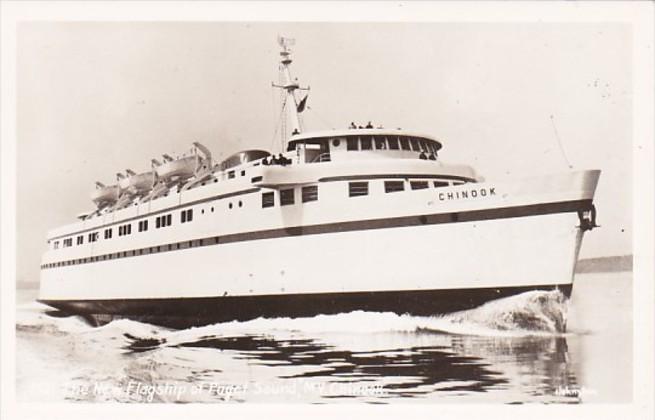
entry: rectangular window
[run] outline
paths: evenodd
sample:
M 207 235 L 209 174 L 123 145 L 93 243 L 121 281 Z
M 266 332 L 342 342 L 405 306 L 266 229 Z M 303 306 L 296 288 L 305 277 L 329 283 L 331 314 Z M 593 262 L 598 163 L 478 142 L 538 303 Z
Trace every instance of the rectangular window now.
M 354 151 L 358 150 L 358 139 L 354 137 L 351 137 L 347 138 L 347 150 L 350 151 Z
M 64 239 L 63 244 L 64 247 L 68 247 L 72 246 L 72 238 L 66 238 L 68 239 Z
M 453 185 L 462 185 L 466 182 L 462 181 L 453 181 Z
M 138 222 L 138 231 L 140 232 L 147 231 L 148 225 L 148 220 L 143 220 Z
M 394 136 L 395 137 L 387 137 L 387 140 L 389 144 L 389 149 L 392 150 L 398 150 L 399 148 L 398 138 Z
M 55 241 L 54 244 L 54 249 L 59 249 L 59 241 Z
M 388 193 L 402 191 L 404 191 L 404 182 L 402 181 L 385 181 L 385 192 Z
M 349 197 L 363 196 L 368 195 L 368 182 L 350 182 L 349 185 Z
M 157 229 L 161 227 L 161 216 L 157 217 L 156 218 L 156 227 Z
M 288 189 L 284 190 L 280 190 L 280 204 L 281 206 L 288 205 L 293 205 L 294 203 L 294 189 Z
M 232 179 L 235 178 L 235 171 L 233 170 L 228 172 L 228 179 Z
M 266 193 L 262 193 L 262 208 L 274 207 L 274 192 L 264 192 Z
M 169 214 L 165 216 L 166 218 L 166 226 L 170 226 L 172 223 L 172 216 L 173 215 Z
M 414 151 L 420 151 L 419 145 L 418 143 L 418 139 L 414 138 L 412 138 L 410 139 L 411 149 Z
M 430 151 L 427 144 L 426 144 L 425 140 L 421 139 L 419 142 L 421 150 L 427 153 L 430 152 Z
M 408 139 L 404 137 L 401 137 L 400 140 L 400 145 L 402 150 L 410 150 L 410 147 Z
M 434 181 L 433 183 L 435 188 L 445 187 L 449 186 L 449 182 L 445 181 Z
M 94 233 L 90 233 L 88 239 L 89 242 L 96 242 L 98 238 L 99 233 L 97 232 L 92 232 Z
M 412 190 L 425 189 L 429 188 L 428 187 L 428 181 L 411 181 L 410 184 Z
M 314 185 L 316 186 L 310 186 L 302 187 L 302 201 L 303 203 L 311 201 L 315 201 L 318 200 L 318 186 Z
M 192 209 L 189 209 L 181 211 L 180 216 L 181 223 L 191 222 L 193 218 L 193 211 Z
M 386 149 L 386 145 L 385 138 L 383 137 L 374 137 L 374 139 L 375 149 L 380 150 Z
M 104 234 L 104 238 L 107 239 L 111 239 L 112 237 L 112 228 L 108 228 L 110 229 L 105 229 Z
M 77 245 L 79 245 L 83 244 L 83 236 L 78 236 L 76 241 Z
M 371 150 L 372 148 L 372 140 L 370 136 L 363 136 L 365 137 L 361 137 L 361 150 Z

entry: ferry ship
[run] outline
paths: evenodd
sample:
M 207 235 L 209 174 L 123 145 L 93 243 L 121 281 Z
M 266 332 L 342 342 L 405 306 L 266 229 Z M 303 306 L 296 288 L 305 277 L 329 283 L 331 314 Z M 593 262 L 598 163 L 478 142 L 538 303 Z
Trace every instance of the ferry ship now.
M 95 209 L 79 216 L 77 222 L 49 231 L 42 261 L 39 301 L 64 314 L 80 315 L 97 326 L 121 317 L 177 328 L 261 317 L 297 317 L 362 310 L 428 316 L 472 308 L 494 299 L 529 291 L 558 289 L 568 297 L 572 292 L 573 275 L 584 232 L 596 227 L 593 199 L 600 170 L 573 171 L 506 181 L 485 181 L 471 166 L 445 163 L 440 156 L 443 142 L 429 135 L 398 129 L 358 125 L 326 131 L 305 131 L 302 119 L 307 97 L 291 72 L 291 40 L 280 37 L 280 88 L 284 96 L 285 125 L 290 132 L 282 153 L 272 154 L 263 150 L 243 150 L 217 163 L 208 149 L 196 142 L 187 154 L 152 159 L 149 171 L 120 173 L 112 186 L 98 182 L 92 196 Z

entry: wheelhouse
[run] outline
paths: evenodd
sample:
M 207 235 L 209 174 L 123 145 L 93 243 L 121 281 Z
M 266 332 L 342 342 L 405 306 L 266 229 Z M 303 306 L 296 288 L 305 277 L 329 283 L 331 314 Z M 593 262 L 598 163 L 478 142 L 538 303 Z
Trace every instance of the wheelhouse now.
M 297 151 L 303 163 L 311 163 L 331 161 L 338 156 L 340 160 L 352 160 L 370 157 L 378 158 L 382 157 L 397 158 L 416 158 L 430 160 L 437 160 L 438 152 L 442 146 L 440 142 L 428 136 L 377 129 L 366 129 L 342 132 L 316 133 L 304 136 L 295 136 L 288 142 L 287 152 Z

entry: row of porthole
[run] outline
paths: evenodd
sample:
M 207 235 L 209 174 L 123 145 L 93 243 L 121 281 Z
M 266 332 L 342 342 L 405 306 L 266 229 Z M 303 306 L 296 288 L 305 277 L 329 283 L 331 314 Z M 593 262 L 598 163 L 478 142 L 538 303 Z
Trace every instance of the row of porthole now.
M 242 207 L 243 205 L 243 203 L 240 199 L 238 202 L 238 207 Z M 234 205 L 233 204 L 231 201 L 228 205 L 228 208 L 231 209 L 232 209 Z

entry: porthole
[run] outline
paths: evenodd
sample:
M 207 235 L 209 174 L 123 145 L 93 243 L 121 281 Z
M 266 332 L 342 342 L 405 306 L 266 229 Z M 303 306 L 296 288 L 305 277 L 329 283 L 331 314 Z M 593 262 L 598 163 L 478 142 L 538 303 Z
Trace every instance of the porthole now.
M 338 139 L 334 139 L 332 143 L 334 147 L 338 147 L 340 144 L 340 140 Z
M 214 212 L 214 207 L 211 207 L 211 212 Z
M 205 210 L 203 209 L 201 209 L 201 214 L 204 214 L 205 212 Z
M 238 203 L 239 207 L 242 207 L 243 204 L 242 201 L 239 201 Z
M 228 206 L 230 210 L 231 209 L 233 208 L 233 204 L 230 202 Z

